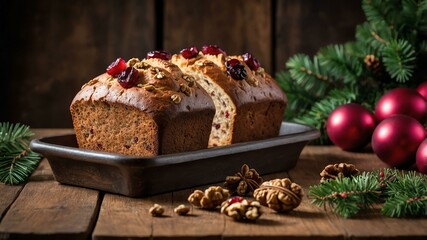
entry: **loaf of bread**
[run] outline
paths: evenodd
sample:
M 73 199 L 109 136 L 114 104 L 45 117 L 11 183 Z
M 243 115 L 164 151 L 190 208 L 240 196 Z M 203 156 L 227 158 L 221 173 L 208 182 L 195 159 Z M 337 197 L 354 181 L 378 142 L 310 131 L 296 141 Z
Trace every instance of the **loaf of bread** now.
M 171 61 L 182 69 L 183 72 L 194 77 L 199 84 L 209 93 L 213 100 L 216 108 L 216 113 L 212 125 L 212 129 L 209 141 L 209 147 L 228 145 L 229 144 L 263 139 L 278 136 L 287 101 L 286 97 L 282 91 L 270 75 L 268 75 L 255 59 L 256 66 L 252 66 L 253 70 L 246 64 L 242 56 L 226 56 L 225 52 L 221 51 L 211 51 L 212 55 L 207 51 L 201 52 L 190 58 L 183 57 L 183 54 L 174 55 Z M 236 77 L 230 71 L 234 70 L 226 66 L 228 62 L 240 65 L 242 72 L 238 72 Z M 253 59 L 253 55 L 248 57 Z M 214 48 L 217 46 L 209 46 Z
M 250 53 L 239 56 L 227 56 L 223 50 L 213 45 L 203 46 L 201 53 L 194 47 L 186 49 L 173 56 L 163 51 L 155 51 L 148 53 L 146 58 L 141 60 L 134 58 L 126 62 L 120 58 L 111 64 L 105 73 L 88 82 L 75 97 L 70 108 L 77 140 L 79 147 L 87 149 L 142 156 L 150 156 L 196 150 L 242 142 L 264 139 L 278 136 L 287 102 L 286 97 L 272 77 L 266 73 L 257 60 Z
M 141 60 L 135 59 L 129 60 L 126 64 L 124 72 L 133 70 L 136 75 L 133 82 L 126 82 L 125 76 L 111 76 L 105 73 L 88 82 L 75 97 L 70 108 L 77 140 L 79 147 L 94 150 L 142 156 L 150 156 L 203 149 L 207 147 L 212 121 L 215 111 L 213 103 L 210 97 L 198 84 L 194 82 L 192 77 L 183 74 L 177 66 L 167 61 L 155 58 Z M 118 79 L 124 79 L 121 85 Z

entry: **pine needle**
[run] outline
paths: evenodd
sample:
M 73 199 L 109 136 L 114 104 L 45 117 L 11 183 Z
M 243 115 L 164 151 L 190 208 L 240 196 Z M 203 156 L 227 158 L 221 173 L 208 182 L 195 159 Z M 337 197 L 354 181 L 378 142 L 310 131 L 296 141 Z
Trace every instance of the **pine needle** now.
M 364 209 L 372 208 L 373 204 L 385 201 L 381 211 L 384 216 L 393 217 L 408 217 L 427 216 L 427 176 L 412 172 L 403 173 L 395 169 L 383 169 L 384 177 L 381 178 L 380 171 L 365 172 L 355 177 L 331 179 L 318 185 L 310 186 L 308 195 L 312 203 L 320 207 L 328 206 L 333 212 L 345 218 L 354 217 Z
M 427 176 L 418 174 L 414 172 L 410 172 L 406 174 L 396 174 L 396 181 L 387 184 L 387 190 L 386 194 L 389 196 L 383 206 L 382 211 L 383 215 L 391 217 L 423 216 L 427 216 Z
M 383 61 L 386 68 L 392 78 L 396 79 L 397 82 L 405 82 L 409 80 L 413 75 L 413 73 L 415 66 L 416 55 L 413 46 L 408 42 L 404 40 L 399 40 L 397 41 L 393 40 L 382 49 Z
M 312 199 L 312 203 L 318 206 L 327 206 L 335 213 L 346 218 L 352 217 L 359 213 L 361 209 L 365 209 L 371 206 L 375 203 L 379 201 L 381 195 L 381 191 L 379 191 L 378 178 L 379 177 L 365 173 L 364 174 L 350 178 L 339 178 L 334 180 L 330 180 L 316 186 L 310 187 L 309 196 Z

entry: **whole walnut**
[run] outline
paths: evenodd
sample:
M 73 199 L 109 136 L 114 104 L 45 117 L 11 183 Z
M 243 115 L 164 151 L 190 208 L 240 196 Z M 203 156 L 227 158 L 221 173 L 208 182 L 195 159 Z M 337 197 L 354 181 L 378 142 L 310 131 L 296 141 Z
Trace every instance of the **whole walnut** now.
M 266 206 L 278 212 L 286 212 L 290 211 L 299 206 L 302 200 L 303 195 L 303 191 L 300 185 L 293 183 L 288 177 L 283 179 L 276 179 L 269 181 L 264 182 L 260 187 L 261 188 L 256 189 L 253 196 L 261 205 Z

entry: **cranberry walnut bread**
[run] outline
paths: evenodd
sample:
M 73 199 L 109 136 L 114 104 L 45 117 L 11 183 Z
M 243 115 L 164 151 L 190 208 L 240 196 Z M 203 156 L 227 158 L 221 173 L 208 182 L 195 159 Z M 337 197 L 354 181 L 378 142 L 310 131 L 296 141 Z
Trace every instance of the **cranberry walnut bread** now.
M 143 59 L 145 60 L 131 59 L 126 63 L 123 59 L 119 58 L 108 67 L 107 72 L 88 82 L 75 97 L 70 107 L 74 127 L 78 144 L 82 148 L 132 155 L 145 156 L 150 156 L 203 149 L 207 147 L 213 118 L 215 110 L 212 100 L 205 90 L 192 80 L 192 77 L 183 74 L 179 68 L 168 61 L 157 58 Z
M 201 53 L 194 47 L 183 49 L 180 54 L 172 56 L 171 61 L 180 67 L 183 72 L 193 77 L 211 96 L 215 105 L 216 109 L 209 141 L 209 147 L 218 146 L 247 141 L 264 139 L 277 136 L 279 132 L 287 102 L 287 98 L 271 76 L 265 72 L 256 59 L 249 53 L 239 56 L 227 56 L 223 50 L 214 45 L 203 46 Z
M 223 50 L 214 45 L 203 46 L 200 54 L 195 47 L 181 50 L 181 54 L 172 56 L 164 51 L 152 51 L 141 61 L 135 58 L 126 62 L 120 57 L 107 68 L 107 72 L 88 82 L 75 97 L 70 108 L 78 144 L 82 148 L 132 155 L 147 156 L 189 151 L 241 142 L 263 139 L 278 136 L 287 101 L 286 97 L 272 78 L 264 70 L 256 59 L 249 53 L 239 56 L 227 56 Z

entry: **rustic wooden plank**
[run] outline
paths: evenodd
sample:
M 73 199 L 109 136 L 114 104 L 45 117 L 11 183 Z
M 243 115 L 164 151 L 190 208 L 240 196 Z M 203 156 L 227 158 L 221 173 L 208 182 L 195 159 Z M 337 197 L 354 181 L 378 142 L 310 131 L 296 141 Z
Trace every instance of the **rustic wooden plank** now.
M 170 214 L 171 217 L 165 218 L 155 218 L 153 224 L 153 237 L 156 239 L 173 239 L 177 238 L 182 239 L 221 239 L 221 235 L 224 230 L 224 217 L 220 213 L 219 208 L 212 210 L 206 210 L 191 206 L 187 201 L 188 196 L 196 189 L 187 189 L 185 190 L 174 192 L 172 202 L 166 206 L 166 212 Z M 189 216 L 180 216 L 174 213 L 173 209 L 181 204 L 185 204 L 191 208 Z M 210 186 L 204 186 L 197 189 L 203 190 Z M 220 185 L 223 183 L 213 184 L 214 185 Z
M 200 47 L 206 44 L 216 44 L 223 48 L 229 55 L 240 54 L 250 51 L 258 58 L 263 66 L 270 72 L 272 65 L 272 12 L 271 1 L 247 0 L 243 0 L 229 1 L 225 0 L 215 1 L 203 0 L 199 1 L 185 0 L 169 0 L 164 2 L 164 40 L 163 45 L 165 50 L 172 52 L 178 52 L 183 48 L 194 45 Z
M 275 69 L 278 71 L 285 68 L 285 64 L 289 57 L 297 53 L 303 53 L 311 55 L 316 53 L 320 47 L 335 43 L 342 43 L 350 40 L 354 40 L 355 26 L 364 21 L 364 17 L 359 0 L 344 1 L 336 0 L 320 1 L 312 0 L 308 1 L 290 0 L 284 1 L 277 1 L 275 16 Z
M 347 219 L 338 218 L 335 222 L 339 222 L 341 227 L 346 231 L 348 238 L 355 239 L 421 239 L 426 239 L 427 233 L 427 219 L 423 218 L 413 219 L 403 219 L 389 218 L 385 217 L 380 214 L 380 207 L 378 207 L 373 210 L 366 212 L 355 218 Z
M 71 117 L 69 113 L 69 106 L 74 96 L 85 82 L 105 71 L 106 67 L 116 58 L 121 56 L 126 59 L 133 57 L 143 57 L 146 52 L 154 48 L 156 39 L 155 28 L 155 13 L 154 0 L 131 0 L 127 1 L 103 0 L 78 0 L 71 2 L 50 0 L 34 1 L 26 0 L 24 1 L 1 1 L 0 26 L 0 36 L 8 36 L 1 38 L 0 51 L 2 58 L 0 69 L 3 73 L 3 90 L 1 95 L 2 113 L 0 117 L 0 121 L 22 122 L 34 127 L 71 127 Z
M 17 196 L 18 196 L 24 185 L 12 186 L 8 185 L 0 184 L 0 222 L 11 205 L 15 200 Z
M 35 170 L 31 175 L 28 180 L 29 181 L 47 181 L 54 180 L 54 176 L 51 168 L 47 159 L 45 158 L 43 158 L 40 162 L 38 166 Z
M 105 194 L 100 210 L 97 222 L 94 231 L 92 235 L 93 239 L 106 239 L 110 238 L 125 239 L 129 238 L 150 239 L 152 234 L 152 227 L 153 219 L 147 210 L 153 205 L 152 199 L 147 198 L 141 199 L 133 198 L 112 194 Z
M 93 233 L 93 239 L 107 239 L 111 238 L 124 239 L 132 238 L 145 239 L 149 239 L 153 238 L 158 239 L 172 238 L 187 239 L 201 238 L 206 239 L 219 239 L 223 230 L 223 216 L 219 214 L 219 208 L 215 211 L 208 211 L 195 208 L 191 208 L 189 216 L 179 216 L 173 212 L 173 209 L 180 204 L 184 204 L 190 206 L 186 199 L 194 189 L 187 189 L 185 190 L 143 198 L 136 199 L 112 194 L 106 194 L 101 207 L 99 217 Z M 163 217 L 152 217 L 148 211 L 155 203 L 164 206 L 165 212 Z
M 40 239 L 54 238 L 55 239 L 85 239 L 89 236 L 96 218 L 99 205 L 100 196 L 98 191 L 69 186 L 61 185 L 53 181 L 44 181 L 40 182 L 31 182 L 27 183 L 21 193 L 5 216 L 0 224 L 0 234 L 2 238 L 9 239 L 21 238 Z
M 18 196 L 24 186 L 24 184 L 19 185 L 15 186 L 11 186 L 2 184 L 0 184 L 0 200 L 0 221 L 6 213 L 9 208 Z M 28 181 L 43 180 L 52 180 L 53 178 L 52 172 L 49 164 L 46 159 L 43 159 L 37 168 L 30 177 Z M 37 138 L 51 135 L 66 134 L 71 133 L 74 131 L 71 129 L 30 129 L 34 134 L 33 138 Z

